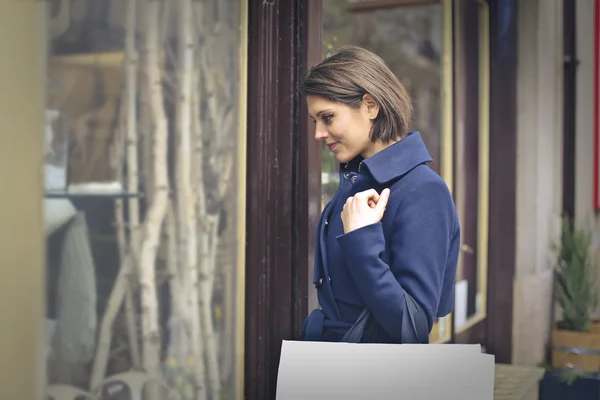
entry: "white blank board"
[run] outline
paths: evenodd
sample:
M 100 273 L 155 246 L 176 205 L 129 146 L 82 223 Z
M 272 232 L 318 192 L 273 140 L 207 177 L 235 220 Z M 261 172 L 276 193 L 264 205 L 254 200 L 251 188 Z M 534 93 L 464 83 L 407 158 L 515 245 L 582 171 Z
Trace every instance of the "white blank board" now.
M 277 384 L 276 400 L 333 400 L 337 399 L 402 400 L 462 399 L 467 400 L 493 400 L 494 382 L 494 355 L 482 354 L 480 345 L 467 345 L 435 344 L 421 345 L 361 344 L 291 341 L 283 341 Z

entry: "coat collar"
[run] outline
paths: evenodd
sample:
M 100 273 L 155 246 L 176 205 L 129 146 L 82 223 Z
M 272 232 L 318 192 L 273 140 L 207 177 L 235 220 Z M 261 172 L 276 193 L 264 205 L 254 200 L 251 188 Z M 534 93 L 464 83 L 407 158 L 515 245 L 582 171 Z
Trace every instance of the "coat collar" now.
M 372 156 L 364 160 L 359 156 L 347 164 L 344 168 L 349 169 L 353 169 L 361 163 L 366 166 L 373 177 L 379 184 L 385 184 L 404 175 L 417 166 L 432 161 L 432 159 L 428 152 L 419 132 L 409 132 L 406 137 Z

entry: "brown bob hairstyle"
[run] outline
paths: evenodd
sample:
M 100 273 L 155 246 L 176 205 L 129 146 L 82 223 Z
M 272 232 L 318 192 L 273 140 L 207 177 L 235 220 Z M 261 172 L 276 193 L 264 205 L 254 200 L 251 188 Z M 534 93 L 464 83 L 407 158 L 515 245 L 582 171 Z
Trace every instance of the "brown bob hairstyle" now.
M 341 103 L 355 109 L 359 108 L 365 94 L 369 94 L 379 105 L 379 113 L 374 122 L 371 132 L 371 140 L 374 142 L 379 140 L 385 143 L 405 137 L 408 131 L 413 111 L 411 100 L 405 88 L 380 57 L 364 48 L 349 46 L 340 49 L 310 69 L 300 84 L 300 93 L 305 96 L 319 96 L 335 102 Z

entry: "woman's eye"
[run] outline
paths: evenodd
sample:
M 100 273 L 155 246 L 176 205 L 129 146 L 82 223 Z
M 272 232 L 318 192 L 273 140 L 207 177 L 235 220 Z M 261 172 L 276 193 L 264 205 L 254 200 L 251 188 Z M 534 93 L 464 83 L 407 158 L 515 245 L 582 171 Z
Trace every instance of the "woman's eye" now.
M 329 123 L 331 120 L 333 116 L 334 115 L 324 115 L 322 118 L 325 123 Z

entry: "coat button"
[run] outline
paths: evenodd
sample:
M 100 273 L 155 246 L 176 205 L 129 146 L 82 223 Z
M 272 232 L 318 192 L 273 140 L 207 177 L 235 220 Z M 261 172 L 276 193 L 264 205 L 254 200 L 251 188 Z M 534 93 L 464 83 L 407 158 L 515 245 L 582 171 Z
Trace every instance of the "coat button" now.
M 320 278 L 319 283 L 320 286 L 322 286 L 323 280 L 324 279 Z
M 356 181 L 357 177 L 358 176 L 353 176 L 351 179 L 352 183 L 354 183 Z

